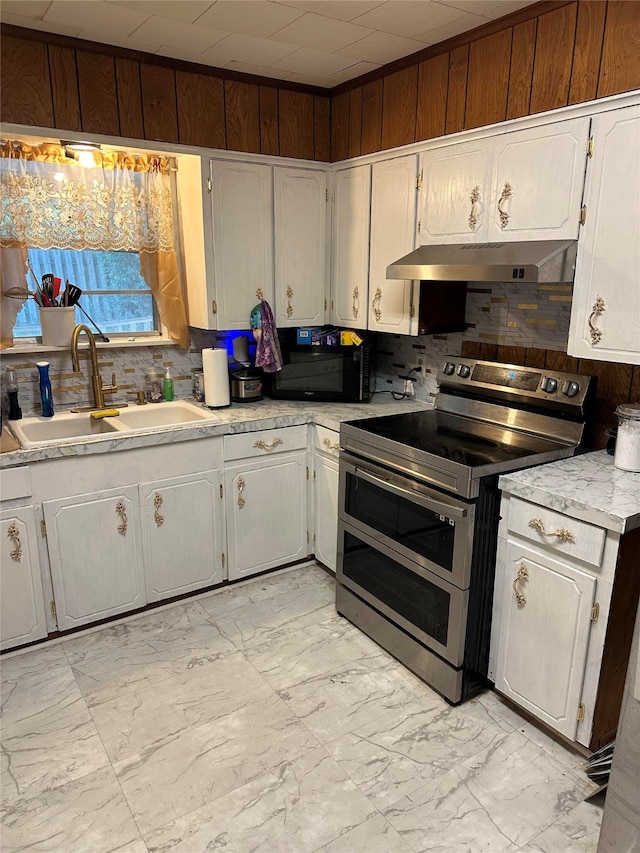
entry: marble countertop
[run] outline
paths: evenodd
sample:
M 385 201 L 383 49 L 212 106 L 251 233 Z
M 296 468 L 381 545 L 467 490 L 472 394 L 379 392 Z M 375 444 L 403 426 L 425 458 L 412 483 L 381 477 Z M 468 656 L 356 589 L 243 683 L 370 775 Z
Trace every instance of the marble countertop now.
M 211 420 L 190 424 L 142 430 L 130 433 L 112 433 L 61 442 L 54 445 L 15 450 L 0 454 L 0 468 L 14 467 L 47 459 L 108 453 L 113 451 L 186 441 L 203 438 L 311 423 L 315 423 L 339 431 L 341 421 L 432 409 L 432 404 L 407 399 L 396 400 L 389 394 L 380 394 L 369 403 L 350 404 L 277 401 L 266 399 L 257 402 L 235 403 L 228 408 L 211 411 Z
M 503 491 L 527 500 L 620 533 L 640 527 L 640 473 L 633 473 L 614 468 L 613 456 L 603 450 L 584 454 L 516 472 L 499 476 L 499 485 Z

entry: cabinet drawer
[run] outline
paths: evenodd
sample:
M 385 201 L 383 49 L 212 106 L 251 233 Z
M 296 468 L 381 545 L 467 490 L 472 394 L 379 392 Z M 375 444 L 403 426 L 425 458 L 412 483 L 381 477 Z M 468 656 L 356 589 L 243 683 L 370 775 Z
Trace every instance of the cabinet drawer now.
M 339 433 L 335 431 L 319 425 L 315 425 L 315 449 L 332 457 L 338 458 L 339 452 Z
M 300 425 L 225 436 L 224 441 L 224 457 L 226 461 L 245 458 L 253 458 L 301 449 L 307 449 L 307 425 Z
M 32 487 L 29 467 L 22 466 L 20 467 L 4 469 L 2 473 L 2 500 L 5 501 L 28 497 L 32 494 Z
M 595 566 L 601 565 L 606 534 L 605 530 L 587 522 L 569 517 L 552 509 L 548 509 L 511 496 L 509 507 L 508 530 L 556 553 L 561 553 Z

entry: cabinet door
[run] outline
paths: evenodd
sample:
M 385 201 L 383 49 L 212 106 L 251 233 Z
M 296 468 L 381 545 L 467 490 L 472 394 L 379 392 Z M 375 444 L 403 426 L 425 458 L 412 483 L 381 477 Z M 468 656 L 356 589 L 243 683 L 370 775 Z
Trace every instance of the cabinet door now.
M 274 172 L 275 311 L 277 325 L 285 327 L 323 325 L 325 320 L 326 287 L 327 217 L 327 182 L 326 173 L 320 171 L 275 167 Z
M 144 566 L 147 601 L 157 601 L 220 583 L 223 579 L 222 556 L 224 549 L 222 530 L 223 509 L 220 471 L 207 471 L 199 474 L 158 481 L 140 486 L 140 503 L 142 511 Z
M 487 219 L 488 225 L 487 239 L 491 241 L 573 239 L 578 237 L 589 133 L 589 117 L 572 120 L 500 135 L 496 137 L 493 159 L 492 192 Z
M 459 143 L 431 150 L 421 155 L 420 164 L 422 175 L 422 194 L 421 211 L 418 226 L 418 243 L 423 245 L 458 242 L 471 243 L 485 240 L 487 227 L 488 197 L 493 139 L 489 138 L 467 143 Z
M 367 329 L 367 316 L 371 166 L 360 166 L 336 172 L 334 179 L 332 237 L 332 319 L 336 324 L 357 329 Z
M 640 136 L 640 107 L 633 106 L 594 117 L 594 155 L 587 172 L 586 203 L 586 220 L 578 249 L 568 349 L 570 355 L 582 358 L 640 364 L 640 158 L 637 153 Z
M 386 279 L 386 266 L 414 249 L 416 206 L 417 157 L 412 155 L 374 164 L 372 168 L 372 192 L 369 282 L 369 307 L 368 326 L 370 330 L 408 334 L 411 330 L 411 281 L 391 280 Z
M 229 564 L 228 569 L 229 580 L 233 580 L 304 558 L 308 554 L 307 535 L 306 466 L 306 452 L 290 454 L 280 454 L 270 458 L 247 462 L 229 467 L 225 472 L 225 497 Z
M 570 739 L 575 739 L 584 675 L 596 585 L 596 579 L 561 562 L 525 547 L 513 540 L 508 540 L 506 550 L 501 629 L 497 653 L 496 676 L 496 689 L 551 727 Z
M 334 572 L 336 571 L 338 526 L 339 461 L 317 453 L 315 468 L 315 555 L 318 560 Z
M 268 302 L 273 303 L 273 220 L 272 197 L 272 167 L 264 165 L 211 160 L 211 194 L 213 229 L 213 257 L 217 311 L 217 329 L 249 329 L 250 312 L 262 295 Z
M 43 507 L 59 629 L 64 630 L 138 608 L 145 604 L 144 580 L 137 485 L 43 502 Z
M 47 633 L 42 584 L 37 547 L 35 513 L 32 505 L 0 513 L 1 544 L 0 549 L 0 614 L 1 648 L 8 649 L 43 638 Z

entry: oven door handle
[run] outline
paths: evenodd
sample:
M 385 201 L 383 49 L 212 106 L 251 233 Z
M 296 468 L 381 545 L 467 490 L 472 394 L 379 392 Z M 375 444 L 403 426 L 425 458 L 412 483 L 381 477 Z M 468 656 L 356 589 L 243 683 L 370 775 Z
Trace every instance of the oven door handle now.
M 368 470 L 353 466 L 355 478 L 361 478 L 370 482 L 379 483 L 389 490 L 414 501 L 417 496 L 426 507 L 449 518 L 464 519 L 468 517 L 468 508 L 442 501 L 431 494 L 425 495 L 420 487 L 414 486 L 407 481 L 403 480 L 409 487 L 399 484 L 391 474 L 387 476 L 375 474 Z

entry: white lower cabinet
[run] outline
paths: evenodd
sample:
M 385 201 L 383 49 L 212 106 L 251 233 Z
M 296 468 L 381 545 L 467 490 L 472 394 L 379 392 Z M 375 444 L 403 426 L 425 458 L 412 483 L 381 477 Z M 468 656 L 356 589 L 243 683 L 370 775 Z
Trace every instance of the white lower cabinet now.
M 222 478 L 219 469 L 153 482 L 139 486 L 142 526 L 145 584 L 147 601 L 152 602 L 218 584 L 224 579 L 223 570 L 224 539 L 222 517 Z
M 225 500 L 229 580 L 236 580 L 281 565 L 303 559 L 309 552 L 307 520 L 307 425 L 228 436 L 225 437 Z
M 596 586 L 595 578 L 567 564 L 535 551 L 516 541 L 508 540 L 504 554 L 506 582 L 503 587 L 502 620 L 496 681 L 496 689 L 551 727 L 570 739 L 575 739 L 578 723 L 578 709 L 580 705 Z
M 615 738 L 636 606 L 640 592 L 637 564 L 640 528 L 625 535 L 503 492 L 497 554 L 489 674 L 497 691 L 566 738 L 595 750 Z
M 0 547 L 0 615 L 1 649 L 8 649 L 44 638 L 47 633 L 42 582 L 37 544 L 36 523 L 34 507 L 30 505 L 4 511 L 0 515 L 1 542 Z
M 314 552 L 317 560 L 335 572 L 337 559 L 338 511 L 339 468 L 339 432 L 316 425 L 315 432 L 313 490 L 315 529 L 314 534 Z
M 146 601 L 137 486 L 118 488 L 42 502 L 47 531 L 48 545 L 58 624 L 62 631 L 142 607 Z

